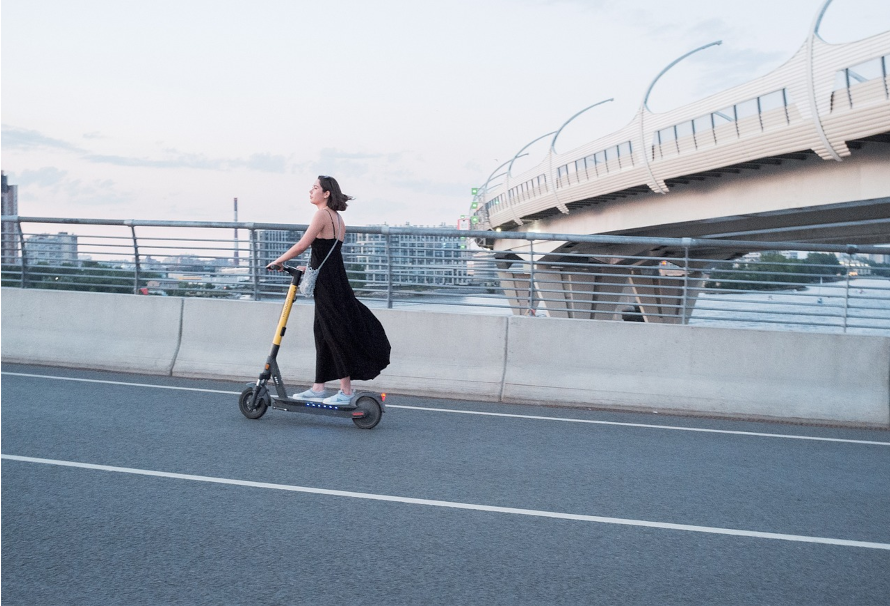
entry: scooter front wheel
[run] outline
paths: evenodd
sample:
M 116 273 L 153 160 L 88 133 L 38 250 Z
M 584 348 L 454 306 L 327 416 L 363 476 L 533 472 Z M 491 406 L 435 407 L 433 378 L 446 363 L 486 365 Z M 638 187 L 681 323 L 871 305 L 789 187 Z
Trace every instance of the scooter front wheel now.
M 360 418 L 353 418 L 354 425 L 362 429 L 372 429 L 378 424 L 382 416 L 382 410 L 380 405 L 373 397 L 367 396 L 361 396 L 356 403 L 357 411 L 363 412 L 364 416 Z
M 255 407 L 251 407 L 254 390 L 258 388 L 252 386 L 244 389 L 239 398 L 239 408 L 243 415 L 249 419 L 258 419 L 264 415 L 267 410 L 269 403 L 267 393 L 262 393 L 258 394 Z

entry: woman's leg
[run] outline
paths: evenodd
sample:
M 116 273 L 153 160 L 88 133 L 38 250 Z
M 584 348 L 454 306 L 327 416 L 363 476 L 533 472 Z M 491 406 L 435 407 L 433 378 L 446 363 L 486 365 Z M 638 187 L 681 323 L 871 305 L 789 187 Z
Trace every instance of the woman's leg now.
M 352 395 L 352 390 L 351 381 L 350 377 L 340 378 L 340 388 L 343 393 L 347 395 Z

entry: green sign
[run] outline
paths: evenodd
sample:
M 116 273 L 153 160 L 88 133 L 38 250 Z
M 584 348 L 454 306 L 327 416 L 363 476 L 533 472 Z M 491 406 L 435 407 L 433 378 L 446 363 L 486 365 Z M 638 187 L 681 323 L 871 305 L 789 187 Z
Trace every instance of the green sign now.
M 475 196 L 478 194 L 478 188 L 472 188 L 471 191 L 472 195 Z

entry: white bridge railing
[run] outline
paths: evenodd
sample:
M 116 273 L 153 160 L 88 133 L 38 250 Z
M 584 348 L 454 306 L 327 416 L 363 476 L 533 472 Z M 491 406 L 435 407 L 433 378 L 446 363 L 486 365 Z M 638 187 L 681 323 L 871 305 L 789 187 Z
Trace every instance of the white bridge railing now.
M 890 254 L 890 249 L 880 247 L 685 239 L 503 233 L 408 227 L 375 226 L 351 228 L 344 250 L 347 272 L 356 294 L 372 307 L 622 321 L 632 321 L 890 335 Z M 100 291 L 148 295 L 263 300 L 282 299 L 288 280 L 264 267 L 299 238 L 306 225 L 273 224 L 3 217 L 3 287 Z M 520 252 L 500 252 L 477 246 L 477 240 L 525 240 Z M 649 256 L 619 255 L 620 248 L 640 244 L 663 251 Z M 596 244 L 599 253 L 571 253 L 572 243 Z M 561 244 L 561 252 L 551 252 L 554 242 Z M 736 258 L 726 259 L 729 250 Z

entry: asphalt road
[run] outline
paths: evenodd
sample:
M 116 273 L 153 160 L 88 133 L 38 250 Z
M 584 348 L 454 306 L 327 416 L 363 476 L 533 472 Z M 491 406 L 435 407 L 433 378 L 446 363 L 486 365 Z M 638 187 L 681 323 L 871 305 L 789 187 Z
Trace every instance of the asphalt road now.
M 242 384 L 3 364 L 2 381 L 2 604 L 117 604 L 886 604 L 890 603 L 890 432 L 389 396 L 386 414 L 377 429 L 361 431 L 349 420 L 271 411 L 258 421 L 244 419 L 236 404 Z

